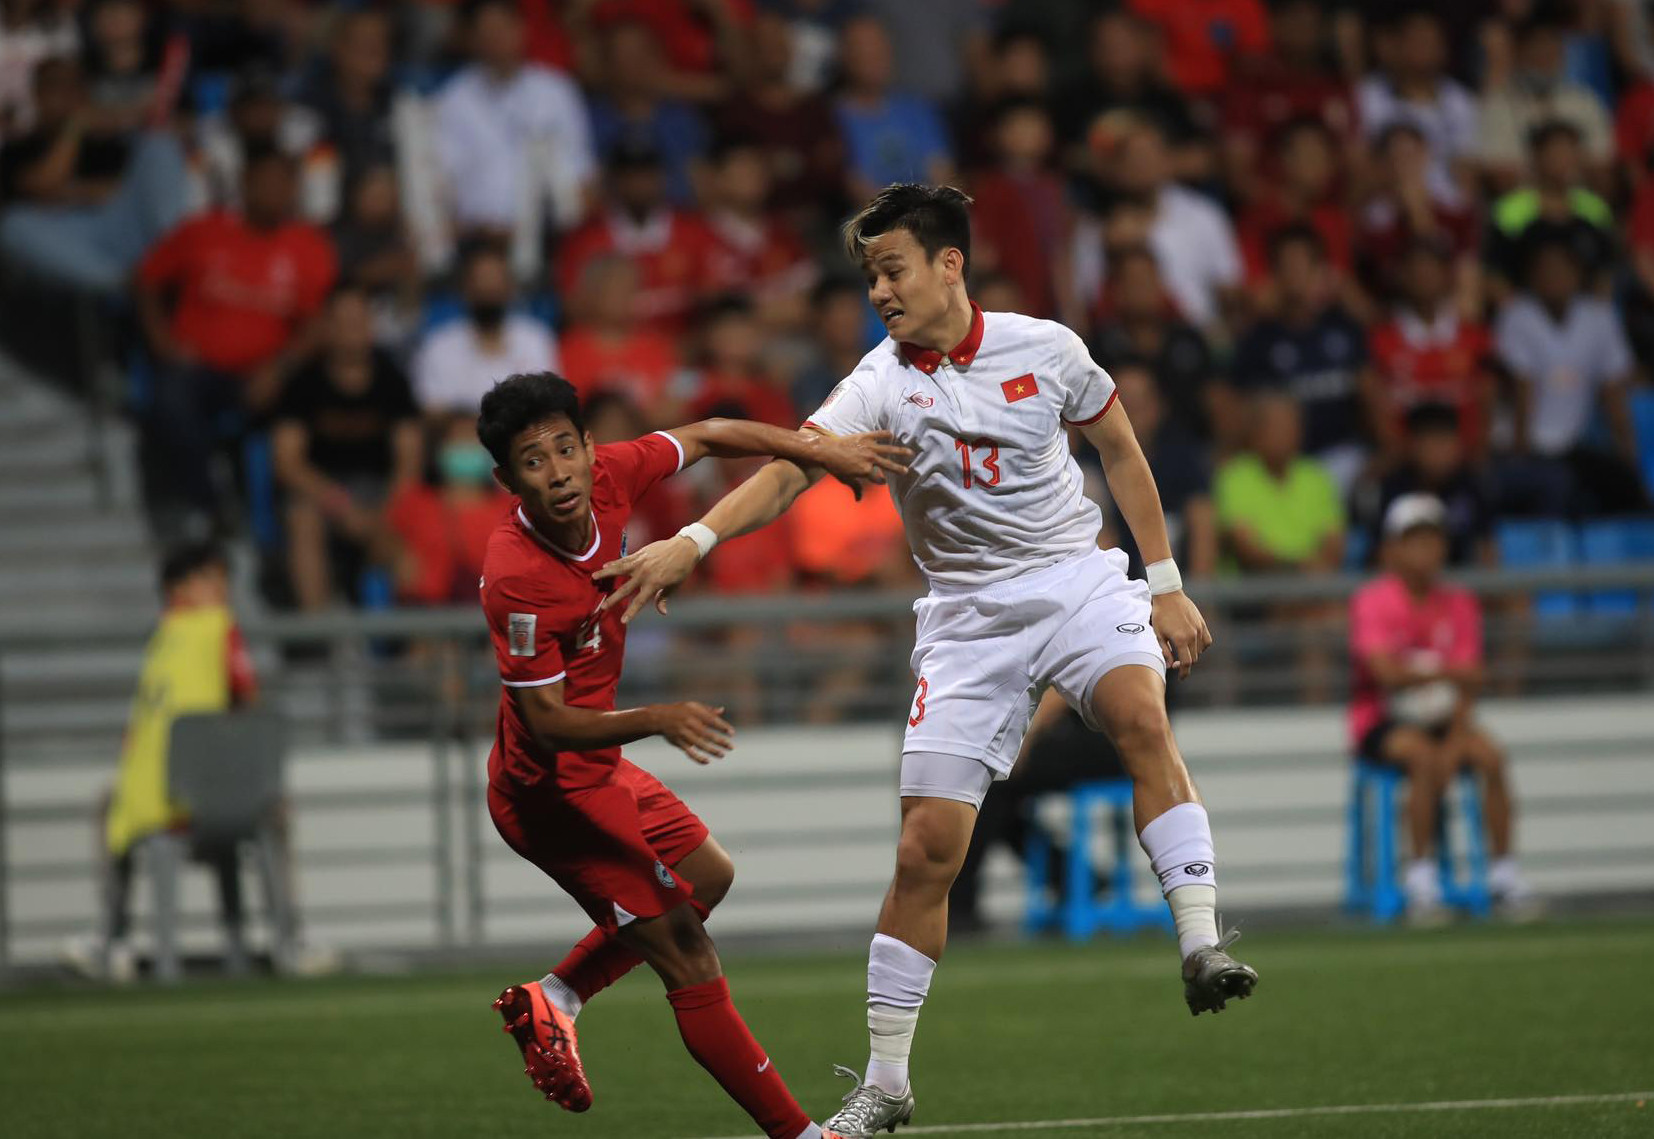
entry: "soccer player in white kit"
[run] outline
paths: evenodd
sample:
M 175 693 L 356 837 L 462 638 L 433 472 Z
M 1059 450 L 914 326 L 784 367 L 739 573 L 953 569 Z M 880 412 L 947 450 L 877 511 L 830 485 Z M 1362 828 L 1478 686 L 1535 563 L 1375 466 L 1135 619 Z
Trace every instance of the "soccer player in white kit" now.
M 1195 1015 L 1252 993 L 1258 974 L 1226 952 L 1235 935 L 1218 936 L 1213 845 L 1206 813 L 1178 750 L 1164 706 L 1167 667 L 1185 675 L 1212 640 L 1202 616 L 1181 588 L 1155 483 L 1110 379 L 1074 332 L 1055 322 L 981 310 L 967 296 L 970 198 L 954 188 L 903 184 L 884 189 L 845 228 L 846 251 L 865 269 L 870 299 L 890 333 L 828 397 L 802 429 L 839 435 L 888 429 L 916 458 L 888 482 L 930 593 L 916 602 L 915 690 L 901 762 L 902 821 L 895 872 L 870 950 L 868 976 L 869 1066 L 829 1128 L 856 1139 L 908 1122 L 915 1106 L 907 1065 L 919 1013 L 945 943 L 948 891 L 964 859 L 978 809 L 991 782 L 1009 775 L 1040 693 L 1053 686 L 1092 727 L 1109 733 L 1133 782 L 1136 829 L 1176 920 L 1187 1005 Z M 777 459 L 724 498 L 696 523 L 600 570 L 597 577 L 629 576 L 606 604 L 630 597 L 627 620 L 651 599 L 659 606 L 717 541 L 749 532 L 777 518 L 822 473 Z M 1143 552 L 1148 581 L 1129 579 L 1123 552 L 1099 549 L 1100 511 L 1082 492 L 1082 475 L 1068 447 L 1067 426 L 1078 427 L 1100 453 L 1112 496 Z

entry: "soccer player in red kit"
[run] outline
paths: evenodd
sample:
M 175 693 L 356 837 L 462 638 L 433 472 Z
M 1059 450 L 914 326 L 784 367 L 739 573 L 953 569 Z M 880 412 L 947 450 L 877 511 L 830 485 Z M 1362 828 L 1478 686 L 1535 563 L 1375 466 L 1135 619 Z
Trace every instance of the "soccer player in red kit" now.
M 823 470 L 855 486 L 901 471 L 908 452 L 888 443 L 888 431 L 834 439 L 748 422 L 713 420 L 597 447 L 582 425 L 576 389 L 559 375 L 516 375 L 497 384 L 482 400 L 477 434 L 496 462 L 495 478 L 518 498 L 488 542 L 480 590 L 503 683 L 497 738 L 489 763 L 488 804 L 495 825 L 509 846 L 556 881 L 593 919 L 597 926 L 542 980 L 507 987 L 494 1004 L 522 1052 L 528 1074 L 545 1097 L 572 1111 L 588 1110 L 593 1097 L 578 1056 L 574 1021 L 584 1002 L 642 962 L 661 976 L 687 1049 L 772 1139 L 822 1139 L 824 1134 L 800 1108 L 735 1009 L 704 919 L 731 886 L 733 864 L 702 822 L 663 783 L 621 757 L 622 744 L 660 735 L 702 765 L 728 753 L 733 734 L 720 709 L 692 702 L 614 709 L 626 633 L 618 608 L 600 609 L 615 581 L 593 582 L 592 571 L 623 555 L 632 507 L 654 484 L 706 456 L 772 455 Z

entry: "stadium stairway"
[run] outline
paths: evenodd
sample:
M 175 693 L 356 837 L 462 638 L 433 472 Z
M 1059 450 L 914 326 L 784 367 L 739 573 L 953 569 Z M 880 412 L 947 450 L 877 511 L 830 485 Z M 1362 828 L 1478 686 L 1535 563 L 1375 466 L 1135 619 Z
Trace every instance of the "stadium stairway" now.
M 154 561 L 138 496 L 135 437 L 126 423 L 111 421 L 94 432 L 84 407 L 31 375 L 14 361 L 0 355 L 0 638 L 8 628 L 38 628 L 55 620 L 78 626 L 104 617 L 125 622 L 156 613 Z M 0 694 L 4 700 L 1 728 L 8 756 L 95 751 L 113 757 L 123 728 L 141 656 L 136 648 L 107 648 L 92 644 L 74 648 L 20 648 L 0 653 Z M 109 474 L 107 500 L 100 494 L 93 448 L 100 448 Z

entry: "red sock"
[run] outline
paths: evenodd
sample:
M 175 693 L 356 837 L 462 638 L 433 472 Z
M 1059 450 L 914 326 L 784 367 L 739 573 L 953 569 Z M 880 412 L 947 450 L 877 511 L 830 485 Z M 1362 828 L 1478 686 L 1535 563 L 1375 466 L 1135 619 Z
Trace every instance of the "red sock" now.
M 597 926 L 581 940 L 551 972 L 573 990 L 583 1003 L 590 1000 L 592 996 L 612 985 L 642 963 L 642 958 L 618 942 L 613 935 Z M 699 902 L 691 899 L 691 904 L 704 923 L 711 913 Z
M 770 1139 L 798 1139 L 813 1123 L 795 1101 L 767 1054 L 753 1037 L 732 1002 L 726 979 L 718 979 L 668 993 L 682 1037 L 690 1053 L 753 1119 Z

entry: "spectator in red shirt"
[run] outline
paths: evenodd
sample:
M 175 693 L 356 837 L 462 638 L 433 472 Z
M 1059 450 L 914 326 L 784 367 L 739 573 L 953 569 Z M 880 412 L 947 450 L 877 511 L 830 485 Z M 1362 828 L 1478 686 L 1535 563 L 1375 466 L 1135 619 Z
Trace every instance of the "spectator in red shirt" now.
M 1065 184 L 1050 166 L 1056 138 L 1049 114 L 1040 102 L 1026 99 L 1008 102 L 998 111 L 994 132 L 997 163 L 971 180 L 976 203 L 972 213 L 975 265 L 981 271 L 997 271 L 1015 280 L 1023 296 L 1027 315 L 1048 319 L 1064 316 L 1071 325 L 1082 319 L 1075 300 L 1068 256 L 1072 225 Z
M 576 293 L 569 297 L 571 323 L 560 345 L 563 374 L 587 400 L 602 392 L 619 393 L 643 410 L 648 424 L 680 422 L 679 405 L 669 385 L 680 364 L 674 341 L 640 324 L 637 314 L 638 271 L 633 262 L 619 255 L 607 255 L 587 262 Z M 637 432 L 619 438 L 632 438 L 647 432 L 649 426 L 641 424 Z
M 1306 224 L 1318 234 L 1341 291 L 1353 268 L 1353 237 L 1348 208 L 1338 194 L 1340 173 L 1334 139 L 1318 119 L 1305 118 L 1293 121 L 1279 135 L 1274 177 L 1241 217 L 1237 230 L 1251 288 L 1268 287 L 1270 247 L 1276 235 L 1288 228 Z
M 334 250 L 324 231 L 294 219 L 296 176 L 294 160 L 276 150 L 250 154 L 244 171 L 242 212 L 216 211 L 185 222 L 148 253 L 138 272 L 136 304 L 148 345 L 158 364 L 149 426 L 152 454 L 164 460 L 165 470 L 157 470 L 162 501 L 214 516 L 220 507 L 211 472 L 214 450 L 241 430 L 248 417 L 262 415 L 276 402 L 289 369 L 313 350 L 318 340 L 320 311 L 337 274 Z
M 633 504 L 634 513 L 626 528 L 631 548 L 639 549 L 651 542 L 669 537 L 685 524 L 694 520 L 689 484 L 685 480 L 667 479 L 658 483 Z M 639 438 L 649 432 L 652 420 L 642 408 L 621 391 L 603 388 L 583 398 L 582 417 L 596 444 L 625 442 Z M 671 422 L 682 422 L 681 417 Z
M 589 46 L 593 29 L 623 22 L 639 23 L 649 29 L 664 50 L 666 64 L 660 83 L 662 94 L 698 102 L 715 102 L 729 95 L 732 77 L 743 73 L 750 55 L 749 31 L 753 15 L 753 0 L 599 0 L 565 5 L 567 23 L 584 62 L 583 77 L 588 84 L 599 81 L 596 53 Z
M 1478 221 L 1474 211 L 1437 188 L 1430 176 L 1432 160 L 1426 137 L 1415 124 L 1400 120 L 1383 129 L 1376 144 L 1376 190 L 1361 212 L 1357 257 L 1367 289 L 1391 298 L 1402 290 L 1401 272 L 1407 249 L 1424 240 L 1446 251 L 1452 262 L 1454 296 L 1460 312 L 1471 318 L 1481 310 L 1481 278 Z
M 770 174 L 761 148 L 745 139 L 724 142 L 714 156 L 709 185 L 707 222 L 711 237 L 707 268 L 707 285 L 716 293 L 738 292 L 750 298 L 762 324 L 776 331 L 798 329 L 807 315 L 807 296 L 819 277 L 819 269 L 790 223 L 781 214 L 769 210 Z
M 1272 52 L 1243 62 L 1238 79 L 1228 87 L 1224 108 L 1225 171 L 1231 188 L 1242 200 L 1250 199 L 1269 178 L 1268 164 L 1260 166 L 1267 143 L 1295 121 L 1312 120 L 1326 129 L 1337 152 L 1345 154 L 1360 143 L 1352 93 L 1343 77 L 1331 66 L 1323 5 L 1314 0 L 1281 0 L 1271 11 Z
M 738 403 L 745 411 L 740 417 L 783 427 L 797 427 L 798 419 L 784 382 L 765 374 L 760 359 L 764 345 L 761 330 L 749 302 L 738 295 L 728 295 L 715 300 L 697 319 L 702 332 L 702 367 L 686 378 L 685 387 L 690 392 L 689 417 L 694 420 L 717 417 L 716 406 Z
M 715 117 L 720 135 L 750 139 L 762 148 L 771 173 L 771 206 L 787 212 L 796 226 L 804 227 L 817 218 L 840 216 L 843 212 L 842 176 L 845 148 L 830 104 L 819 94 L 803 90 L 792 82 L 793 44 L 791 27 L 782 15 L 762 12 L 754 22 L 754 58 L 746 84 L 720 107 Z
M 1191 97 L 1206 98 L 1219 95 L 1229 82 L 1232 66 L 1243 57 L 1262 54 L 1269 46 L 1269 23 L 1261 0 L 1129 0 L 1132 8 L 1159 28 L 1164 40 L 1170 74 L 1175 85 Z
M 670 337 L 680 334 L 690 313 L 707 293 L 706 274 L 712 238 L 701 216 L 673 208 L 667 203 L 662 158 L 649 139 L 625 138 L 609 155 L 607 174 L 609 208 L 573 231 L 562 247 L 557 266 L 557 286 L 562 296 L 571 297 L 590 260 L 607 255 L 621 255 L 634 263 L 638 276 L 637 313 L 648 327 Z
M 1415 242 L 1405 255 L 1401 277 L 1402 299 L 1392 318 L 1371 331 L 1369 347 L 1370 366 L 1363 384 L 1369 419 L 1385 456 L 1394 461 L 1404 456 L 1406 411 L 1420 403 L 1444 404 L 1457 410 L 1466 451 L 1477 458 L 1486 455 L 1487 427 L 1494 387 L 1488 365 L 1491 349 L 1490 333 L 1482 324 L 1461 318 L 1451 297 L 1451 262 L 1444 250 L 1428 241 Z
M 512 500 L 493 478 L 493 460 L 476 438 L 474 416 L 459 414 L 451 417 L 437 435 L 435 458 L 436 486 L 417 480 L 404 483 L 390 499 L 384 515 L 396 547 L 392 561 L 397 596 L 403 604 L 446 605 L 474 599 L 488 540 Z

